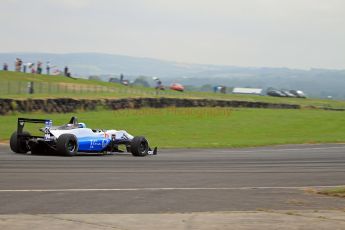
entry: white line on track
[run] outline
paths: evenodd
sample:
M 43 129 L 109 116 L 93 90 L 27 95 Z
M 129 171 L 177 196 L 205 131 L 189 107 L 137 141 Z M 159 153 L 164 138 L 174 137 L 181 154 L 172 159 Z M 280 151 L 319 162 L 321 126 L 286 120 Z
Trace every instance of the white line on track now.
M 332 188 L 345 187 L 341 185 L 336 185 L 334 186 L 308 186 L 274 187 L 230 187 L 208 188 L 117 188 L 119 189 L 113 188 L 97 188 L 91 189 L 93 188 L 87 189 L 20 189 L 4 190 L 0 190 L 0 192 L 93 192 L 95 191 L 100 192 L 105 191 L 103 192 L 112 191 L 170 191 L 179 190 L 183 191 L 204 190 L 251 190 L 262 189 L 260 190 L 267 189 L 287 189 L 296 190 L 312 188 Z
M 282 149 L 263 149 L 247 150 L 243 150 L 237 149 L 239 150 L 234 149 L 224 150 L 215 150 L 218 152 L 243 152 L 247 153 L 256 152 L 276 152 L 289 151 L 293 151 L 310 150 L 319 150 L 336 149 L 344 149 L 345 147 L 345 146 L 339 146 L 335 147 L 315 147 L 307 148 L 309 147 L 304 148 L 300 148 Z

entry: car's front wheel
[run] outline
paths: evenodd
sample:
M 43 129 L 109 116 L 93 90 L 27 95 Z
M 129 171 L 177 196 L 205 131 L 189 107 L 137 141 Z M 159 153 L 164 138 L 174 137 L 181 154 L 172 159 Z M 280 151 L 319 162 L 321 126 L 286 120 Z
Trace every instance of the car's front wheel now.
M 60 155 L 69 156 L 75 156 L 78 150 L 78 142 L 76 136 L 72 134 L 63 134 L 58 137 L 56 146 L 57 152 Z
M 145 137 L 139 136 L 137 136 L 133 138 L 131 142 L 130 149 L 133 156 L 139 156 L 137 157 L 146 156 L 148 153 L 149 147 L 148 142 Z

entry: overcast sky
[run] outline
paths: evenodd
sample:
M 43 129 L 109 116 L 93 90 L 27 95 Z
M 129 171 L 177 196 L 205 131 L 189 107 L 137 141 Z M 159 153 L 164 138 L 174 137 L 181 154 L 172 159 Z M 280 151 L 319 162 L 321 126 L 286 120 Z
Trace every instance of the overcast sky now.
M 29 0 L 0 0 L 0 52 L 48 52 L 59 53 L 82 52 L 97 52 L 163 59 L 181 62 L 246 66 L 257 66 L 303 68 L 330 68 L 345 69 L 345 0 Z

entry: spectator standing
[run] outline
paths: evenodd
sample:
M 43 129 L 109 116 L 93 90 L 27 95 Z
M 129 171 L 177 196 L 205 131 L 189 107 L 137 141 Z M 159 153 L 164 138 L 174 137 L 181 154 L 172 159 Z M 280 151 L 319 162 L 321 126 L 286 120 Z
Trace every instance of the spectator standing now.
M 50 70 L 51 66 L 49 60 L 46 65 L 47 76 L 48 75 L 50 75 Z
M 26 67 L 28 71 L 29 69 L 31 73 L 32 71 L 32 69 L 34 65 L 35 64 L 29 62 L 24 65 L 28 66 Z
M 15 65 L 15 71 L 19 71 L 21 70 L 18 70 L 19 60 L 20 59 L 16 58 Z
M 67 66 L 65 66 L 64 71 L 64 76 L 68 76 L 69 74 L 69 70 Z
M 5 63 L 3 65 L 3 71 L 8 71 L 8 65 L 9 64 Z
M 41 74 L 42 72 L 42 62 L 38 61 L 37 64 L 37 74 Z
M 29 68 L 31 69 L 31 73 L 34 73 L 32 74 L 36 73 L 35 68 L 34 69 L 35 64 L 33 63 L 28 63 Z
M 162 87 L 162 81 L 160 80 L 158 80 L 156 85 L 156 89 L 162 89 L 163 85 Z
M 21 71 L 22 61 L 21 59 L 17 58 L 16 59 L 15 65 L 15 69 L 18 73 L 19 72 Z

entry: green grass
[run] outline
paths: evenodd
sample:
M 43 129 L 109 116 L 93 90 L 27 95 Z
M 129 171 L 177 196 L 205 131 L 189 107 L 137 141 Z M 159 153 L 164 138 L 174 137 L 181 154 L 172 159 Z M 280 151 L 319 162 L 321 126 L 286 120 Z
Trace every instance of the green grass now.
M 62 97 L 85 98 L 111 98 L 124 97 L 130 95 L 136 96 L 147 95 L 153 95 L 156 93 L 153 89 L 142 87 L 127 87 L 121 84 L 81 79 L 74 79 L 62 76 L 53 76 L 14 72 L 8 72 L 0 71 L 0 97 L 5 98 L 14 98 L 18 99 L 35 98 L 53 98 Z M 27 93 L 27 82 L 34 82 L 35 94 L 31 95 Z
M 10 135 L 16 128 L 16 120 L 18 116 L 34 118 L 51 118 L 56 125 L 66 123 L 72 115 L 77 115 L 80 122 L 85 122 L 90 128 L 96 128 L 126 130 L 131 134 L 147 136 L 151 143 L 162 148 L 219 148 L 256 146 L 303 143 L 316 143 L 345 142 L 345 117 L 343 112 L 315 110 L 304 110 L 247 109 L 213 108 L 180 108 L 148 109 L 136 110 L 103 111 L 81 112 L 77 114 L 24 114 L 0 116 L 0 139 L 8 140 Z
M 319 194 L 331 196 L 340 197 L 345 198 L 345 187 L 340 188 L 330 189 L 329 189 L 316 192 Z
M 117 98 L 140 97 L 157 97 L 155 90 L 151 88 L 139 87 L 127 87 L 120 84 L 111 83 L 81 79 L 73 79 L 61 76 L 52 76 L 32 74 L 27 74 L 15 72 L 8 72 L 0 71 L 0 98 L 14 98 L 18 99 L 35 98 L 53 98 L 62 97 L 85 98 Z M 306 99 L 292 98 L 281 98 L 265 96 L 247 95 L 221 94 L 217 94 L 209 92 L 177 92 L 169 90 L 159 92 L 159 97 L 195 98 L 219 99 L 228 100 L 236 100 L 256 102 L 257 101 L 263 102 L 297 104 L 307 108 L 311 106 L 318 107 L 345 108 L 345 100 L 339 100 Z M 27 82 L 33 81 L 35 85 L 35 94 L 31 95 L 27 94 Z

